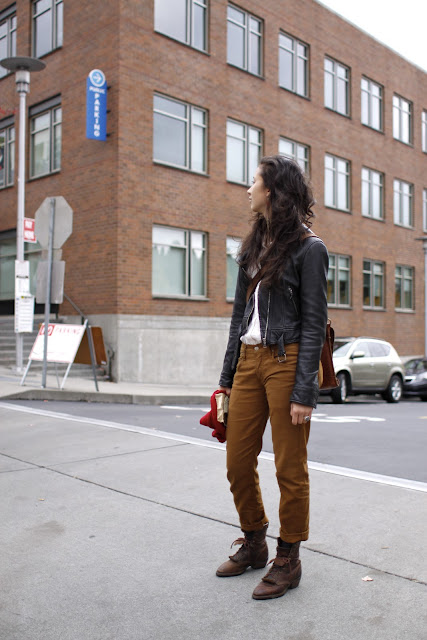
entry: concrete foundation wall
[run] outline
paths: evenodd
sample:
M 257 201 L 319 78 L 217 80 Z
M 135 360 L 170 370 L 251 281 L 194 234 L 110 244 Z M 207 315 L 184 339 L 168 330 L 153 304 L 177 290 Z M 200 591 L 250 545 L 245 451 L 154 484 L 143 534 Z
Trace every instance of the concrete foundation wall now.
M 91 315 L 90 319 L 91 325 L 102 327 L 106 347 L 111 348 L 114 353 L 112 361 L 112 376 L 115 381 L 126 381 L 159 384 L 209 384 L 217 386 L 227 342 L 230 318 L 184 317 L 128 315 L 118 315 Z M 76 318 L 68 317 L 67 322 L 73 322 Z

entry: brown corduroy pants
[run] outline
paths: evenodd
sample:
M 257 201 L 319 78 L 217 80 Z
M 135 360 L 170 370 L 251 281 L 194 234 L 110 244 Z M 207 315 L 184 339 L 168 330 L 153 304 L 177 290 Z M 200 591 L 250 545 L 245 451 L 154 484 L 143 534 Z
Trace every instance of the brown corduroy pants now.
M 262 440 L 268 418 L 270 418 L 277 479 L 280 491 L 279 517 L 280 521 L 280 536 L 285 542 L 292 543 L 308 539 L 309 525 L 309 479 L 307 463 L 307 445 L 309 437 L 310 423 L 292 425 L 290 413 L 290 397 L 294 384 L 298 352 L 298 343 L 285 345 L 286 359 L 283 363 L 277 356 L 277 347 L 250 346 L 242 344 L 240 356 L 231 392 L 227 428 L 227 475 L 243 531 L 260 530 L 268 521 L 264 509 L 259 483 L 257 459 L 262 447 Z

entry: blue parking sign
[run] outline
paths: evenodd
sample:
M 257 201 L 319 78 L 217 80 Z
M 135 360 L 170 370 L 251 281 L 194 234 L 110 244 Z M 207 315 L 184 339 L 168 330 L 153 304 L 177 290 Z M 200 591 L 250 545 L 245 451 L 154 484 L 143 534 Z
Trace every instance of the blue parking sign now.
M 105 141 L 106 139 L 107 107 L 107 85 L 104 73 L 98 69 L 94 69 L 89 74 L 87 78 L 86 111 L 86 138 Z

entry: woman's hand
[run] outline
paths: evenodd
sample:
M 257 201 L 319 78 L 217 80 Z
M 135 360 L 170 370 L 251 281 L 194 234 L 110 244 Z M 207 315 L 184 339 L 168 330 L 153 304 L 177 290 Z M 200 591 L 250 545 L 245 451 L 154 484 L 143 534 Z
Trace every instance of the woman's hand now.
M 218 390 L 223 392 L 228 396 L 230 396 L 231 390 L 231 388 L 228 388 L 220 386 L 219 385 Z
M 297 403 L 291 403 L 290 408 L 290 413 L 292 420 L 292 424 L 296 425 L 299 424 L 303 424 L 309 421 L 304 419 L 308 416 L 311 419 L 313 408 L 309 406 L 302 405 Z

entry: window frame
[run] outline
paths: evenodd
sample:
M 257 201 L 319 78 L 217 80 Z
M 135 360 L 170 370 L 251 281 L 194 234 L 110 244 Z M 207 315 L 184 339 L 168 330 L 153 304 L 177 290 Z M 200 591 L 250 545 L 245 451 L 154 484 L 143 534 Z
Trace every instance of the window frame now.
M 362 298 L 363 309 L 368 310 L 385 310 L 386 306 L 385 293 L 386 293 L 385 280 L 385 262 L 376 260 L 367 259 L 363 258 Z M 377 305 L 373 304 L 375 297 L 375 275 L 374 266 L 378 266 L 382 269 L 380 274 L 382 287 L 381 288 L 381 305 Z M 369 290 L 370 296 L 370 301 L 369 305 L 365 305 L 364 300 L 365 276 L 368 273 L 370 277 Z M 365 263 L 369 263 L 369 269 L 365 269 Z
M 179 227 L 174 227 L 167 225 L 153 224 L 152 229 L 152 241 L 151 245 L 152 251 L 152 262 L 154 245 L 159 247 L 160 243 L 154 243 L 153 235 L 154 229 L 166 229 L 184 232 L 185 236 L 185 246 L 181 248 L 185 251 L 185 287 L 186 293 L 182 294 L 174 293 L 155 293 L 153 289 L 153 283 L 154 273 L 152 268 L 151 291 L 152 299 L 167 298 L 165 299 L 196 300 L 203 301 L 207 300 L 207 270 L 208 262 L 207 258 L 208 244 L 208 233 L 198 230 Z M 202 234 L 204 240 L 203 253 L 203 287 L 204 293 L 201 295 L 197 294 L 193 295 L 191 293 L 192 254 L 191 234 Z M 175 246 L 162 243 L 162 246 Z
M 242 243 L 242 238 L 237 238 L 233 236 L 227 236 L 226 239 L 226 302 L 233 302 L 235 298 L 235 284 L 233 290 L 233 295 L 231 296 L 227 295 L 229 277 L 231 279 L 231 275 L 229 272 L 229 257 L 234 260 L 238 270 L 238 264 L 236 260 L 239 251 Z M 235 246 L 233 248 L 229 247 L 232 242 Z
M 329 153 L 325 153 L 324 160 L 324 207 L 330 208 L 348 213 L 351 213 L 351 164 L 349 160 Z M 339 183 L 337 179 L 338 175 L 343 173 L 338 171 L 338 161 L 346 162 L 347 170 L 345 174 L 347 177 L 346 183 L 347 187 L 347 208 L 338 207 Z M 333 174 L 333 193 L 334 204 L 330 204 L 326 202 L 326 179 L 327 171 L 332 170 L 328 167 L 326 167 L 326 158 L 331 158 L 334 162 L 334 167 L 332 168 Z
M 397 94 L 393 94 L 392 107 L 392 114 L 393 136 L 394 139 L 407 145 L 412 146 L 413 140 L 413 102 Z M 404 112 L 408 114 L 408 140 L 405 140 L 402 136 L 403 125 L 402 127 Z M 398 114 L 398 132 L 396 132 L 395 122 L 396 124 L 395 116 L 397 110 Z M 404 102 L 409 107 L 407 112 L 402 108 Z M 394 103 L 398 100 L 398 104 Z
M 244 138 L 237 138 L 228 134 L 226 129 L 226 178 L 227 182 L 244 186 L 250 186 L 251 182 L 253 176 L 250 176 L 250 155 L 251 145 L 255 145 L 255 143 L 250 142 L 250 134 L 252 130 L 260 135 L 260 143 L 256 145 L 259 149 L 257 166 L 262 155 L 262 153 L 264 138 L 262 129 L 237 120 L 233 118 L 227 118 L 227 123 L 236 124 L 244 127 Z M 244 181 L 242 182 L 228 178 L 228 138 L 229 138 L 236 139 L 243 141 L 244 145 L 244 160 L 243 158 L 244 166 L 243 165 L 244 172 Z
M 183 170 L 200 175 L 207 175 L 208 149 L 208 110 L 170 96 L 155 92 L 153 95 L 153 162 L 173 168 Z M 186 123 L 185 148 L 185 155 L 186 161 L 185 165 L 178 164 L 166 161 L 155 157 L 155 149 L 154 140 L 155 130 L 154 121 L 156 113 L 163 116 Z M 203 170 L 200 171 L 192 167 L 192 153 L 193 131 L 196 127 L 203 130 Z M 178 104 L 185 107 L 186 113 L 186 117 L 180 117 L 175 114 L 155 108 L 155 98 L 157 97 Z M 203 113 L 204 124 L 193 123 L 195 111 Z
M 6 41 L 6 53 L 5 58 L 16 56 L 17 26 L 17 21 L 16 4 L 14 4 L 0 13 L 0 26 L 6 23 L 6 34 L 4 37 Z M 3 67 L 0 66 L 0 80 L 5 77 L 11 74 L 12 72 Z
M 393 183 L 393 221 L 395 225 L 409 229 L 414 229 L 414 185 L 398 178 L 394 178 Z M 407 225 L 403 220 L 404 211 L 403 200 L 404 197 L 409 197 L 409 211 L 410 221 Z M 396 213 L 396 194 L 399 194 L 399 211 Z M 405 194 L 404 191 L 403 186 L 409 186 L 409 194 Z M 396 189 L 397 183 L 399 186 L 398 190 Z M 398 212 L 399 219 L 396 218 Z
M 278 70 L 279 74 L 279 87 L 301 97 L 308 98 L 310 93 L 309 89 L 310 85 L 309 70 L 310 52 L 310 48 L 308 44 L 280 29 L 278 42 L 279 52 Z M 280 84 L 280 72 L 281 50 L 286 51 L 292 55 L 292 88 L 286 87 Z M 304 93 L 300 93 L 297 89 L 299 76 L 298 71 L 298 60 L 300 59 L 304 60 Z M 281 36 L 291 39 L 293 48 L 292 51 L 281 44 Z M 298 55 L 298 44 L 306 49 L 306 56 L 304 57 Z
M 227 3 L 227 17 L 226 21 L 227 27 L 227 64 L 235 68 L 237 68 L 257 77 L 262 78 L 264 74 L 264 57 L 263 53 L 264 33 L 264 21 L 256 15 L 229 2 Z M 234 63 L 229 61 L 228 49 L 229 33 L 229 23 L 235 24 L 237 26 L 244 29 L 244 62 L 243 66 Z M 258 36 L 259 52 L 259 72 L 256 72 L 250 69 L 251 53 L 251 34 Z M 244 16 L 244 24 L 237 23 L 229 17 L 229 8 L 230 8 L 240 13 Z M 252 19 L 260 23 L 260 28 L 259 32 L 252 31 L 250 20 Z
M 185 0 L 186 4 L 186 34 L 184 40 L 162 30 L 156 24 L 156 0 L 154 3 L 154 28 L 155 32 L 170 38 L 203 53 L 208 53 L 209 44 L 208 43 L 208 26 L 209 22 L 208 17 L 208 0 Z M 194 15 L 195 13 L 194 8 L 195 4 L 204 10 L 203 31 L 203 36 L 205 47 L 203 48 L 196 46 Z
M 36 14 L 36 5 L 39 0 L 32 0 L 32 9 L 31 18 L 32 22 L 31 27 L 31 35 L 32 43 L 31 47 L 33 56 L 37 58 L 41 58 L 58 49 L 63 46 L 63 18 L 64 0 L 50 0 L 50 7 Z M 52 20 L 50 36 L 51 40 L 50 44 L 51 48 L 39 55 L 36 49 L 36 22 L 39 17 L 48 11 L 52 11 Z M 61 5 L 61 29 L 59 29 L 58 9 Z
M 427 188 L 424 188 L 423 191 L 423 232 L 427 233 Z
M 8 118 L 0 122 L 0 134 L 4 131 L 3 160 L 4 184 L 0 184 L 0 190 L 5 189 L 14 185 L 16 169 L 15 165 L 16 135 L 14 119 L 12 118 Z
M 30 150 L 30 162 L 29 179 L 32 180 L 57 173 L 61 171 L 62 162 L 62 108 L 60 96 L 39 105 L 30 108 L 29 136 Z M 35 165 L 34 160 L 34 148 L 33 146 L 34 136 L 42 130 L 33 131 L 33 124 L 36 119 L 49 113 L 49 170 L 43 173 L 34 174 Z M 59 166 L 54 166 L 55 158 L 55 131 L 58 126 L 60 130 L 60 143 Z M 55 113 L 60 110 L 60 120 L 55 123 Z
M 325 108 L 345 117 L 351 118 L 351 94 L 350 90 L 351 86 L 351 68 L 326 55 L 324 58 L 324 104 Z M 346 100 L 346 112 L 343 112 L 337 109 L 338 82 L 339 78 L 338 73 L 338 69 L 344 69 L 347 74 L 345 80 L 346 94 L 345 92 Z M 332 106 L 328 106 L 326 98 L 326 73 L 332 76 Z M 333 64 L 333 68 L 332 72 L 326 69 L 326 63 L 327 61 Z
M 384 113 L 383 86 L 376 82 L 365 76 L 361 76 L 361 123 L 366 126 L 376 131 L 383 132 L 384 130 Z M 378 98 L 379 104 L 379 118 L 380 126 L 378 127 L 374 126 L 372 122 L 373 106 L 373 101 Z M 364 121 L 363 114 L 363 94 L 367 94 L 368 106 L 368 116 L 367 121 Z M 379 90 L 379 97 L 373 95 L 372 87 L 377 87 Z M 364 81 L 368 83 L 368 87 L 366 90 L 363 86 Z
M 310 149 L 309 145 L 304 144 L 292 139 L 280 135 L 279 140 L 278 151 L 279 155 L 292 159 L 298 164 L 303 171 L 305 175 L 309 176 L 310 172 Z M 291 144 L 293 148 L 292 154 L 287 154 L 280 150 L 281 142 L 283 142 Z M 304 153 L 304 158 L 298 153 L 301 149 Z
M 361 210 L 362 216 L 373 220 L 384 221 L 384 186 L 385 178 L 384 173 L 378 171 L 364 166 L 362 166 L 361 173 Z M 373 215 L 373 207 L 374 187 L 377 186 L 373 181 L 374 174 L 380 177 L 380 181 L 379 185 L 380 191 L 380 217 Z M 369 213 L 364 212 L 363 184 L 368 184 L 369 206 Z M 368 171 L 368 180 L 364 180 L 363 173 Z
M 414 286 L 415 280 L 415 270 L 412 266 L 396 264 L 395 267 L 395 302 L 394 306 L 396 311 L 410 312 L 414 311 L 415 307 L 415 302 L 414 298 L 415 290 Z M 404 287 L 405 281 L 410 281 L 411 285 L 410 290 L 411 302 L 411 306 L 406 306 L 402 303 L 405 297 L 405 289 Z M 401 306 L 396 306 L 397 284 L 398 280 L 400 284 L 400 296 Z M 409 269 L 410 273 L 410 276 L 405 276 L 404 271 Z M 400 275 L 396 274 L 399 268 L 401 271 Z
M 352 259 L 350 255 L 343 254 L 329 253 L 329 257 L 330 259 L 327 279 L 328 287 L 328 291 L 327 295 L 328 299 L 328 306 L 335 308 L 339 308 L 348 309 L 352 307 Z M 348 273 L 348 303 L 342 303 L 340 300 L 340 273 L 344 271 Z M 328 276 L 332 270 L 334 273 L 333 282 L 334 280 L 334 301 L 330 301 L 329 296 L 329 283 L 332 279 Z M 348 260 L 348 267 L 340 267 L 340 259 Z

